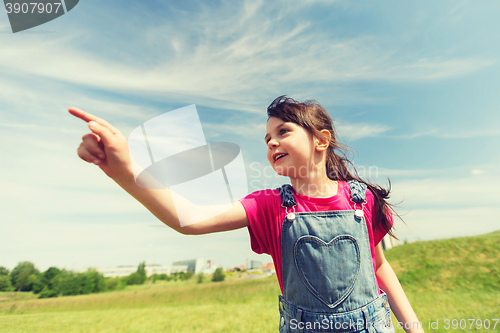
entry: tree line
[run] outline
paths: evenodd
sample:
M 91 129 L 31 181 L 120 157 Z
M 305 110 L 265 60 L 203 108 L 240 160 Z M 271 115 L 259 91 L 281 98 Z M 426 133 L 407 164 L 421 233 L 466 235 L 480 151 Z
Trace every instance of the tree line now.
M 20 263 L 10 272 L 7 268 L 0 266 L 0 291 L 32 292 L 39 295 L 39 298 L 46 298 L 71 295 L 79 295 L 124 289 L 128 285 L 137 285 L 145 283 L 147 279 L 145 268 L 145 261 L 139 264 L 136 272 L 124 277 L 106 278 L 100 273 L 94 269 L 89 269 L 85 272 L 81 273 L 77 273 L 55 267 L 51 267 L 42 273 L 35 267 L 33 263 L 25 261 Z M 186 272 L 180 272 L 169 275 L 163 274 L 155 274 L 149 278 L 152 283 L 158 280 L 187 280 L 192 278 L 194 274 L 190 271 Z M 212 276 L 212 281 L 223 281 L 225 277 L 224 271 L 219 267 Z M 204 282 L 204 274 L 199 274 L 197 279 L 198 283 Z

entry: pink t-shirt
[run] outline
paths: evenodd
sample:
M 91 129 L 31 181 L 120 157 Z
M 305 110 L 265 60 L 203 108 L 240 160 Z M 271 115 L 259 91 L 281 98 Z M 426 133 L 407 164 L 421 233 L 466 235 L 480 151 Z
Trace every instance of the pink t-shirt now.
M 285 210 L 281 205 L 281 199 L 278 189 L 272 190 L 268 189 L 254 192 L 239 200 L 242 204 L 246 212 L 249 222 L 248 228 L 250 236 L 252 250 L 259 254 L 265 253 L 272 256 L 281 290 L 283 294 L 282 272 L 281 249 L 280 239 L 281 233 L 281 226 L 286 214 Z M 350 200 L 350 189 L 348 183 L 344 181 L 339 181 L 339 189 L 335 196 L 327 198 L 316 198 L 300 195 L 293 189 L 297 205 L 294 212 L 328 211 L 341 210 L 352 210 L 354 205 Z M 373 232 L 372 222 L 376 213 L 374 210 L 374 195 L 370 190 L 366 190 L 366 203 L 363 209 L 367 226 L 374 269 L 376 268 L 375 255 L 375 247 L 382 239 L 386 234 L 385 230 L 378 228 Z M 392 225 L 392 212 L 387 216 Z

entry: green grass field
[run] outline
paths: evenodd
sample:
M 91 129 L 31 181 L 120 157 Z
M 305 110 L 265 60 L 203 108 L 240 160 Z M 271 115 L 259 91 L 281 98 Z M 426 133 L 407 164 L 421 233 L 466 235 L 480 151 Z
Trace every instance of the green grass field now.
M 0 332 L 277 332 L 279 318 L 277 306 L 277 297 L 280 290 L 275 276 L 262 278 L 246 279 L 233 278 L 221 283 L 206 282 L 198 285 L 195 280 L 158 283 L 151 285 L 133 286 L 121 291 L 97 294 L 46 299 L 38 299 L 30 293 L 0 293 Z M 500 332 L 500 322 L 493 330 L 494 320 L 500 318 L 500 231 L 480 236 L 434 241 L 412 243 L 386 251 L 386 256 L 394 268 L 425 330 L 429 332 Z M 490 320 L 490 329 L 477 329 L 480 321 L 466 321 L 466 329 L 460 329 L 460 319 Z M 429 329 L 429 321 L 437 322 L 439 329 Z M 457 319 L 457 329 L 453 329 L 453 319 Z M 450 320 L 448 330 L 446 326 L 446 319 Z

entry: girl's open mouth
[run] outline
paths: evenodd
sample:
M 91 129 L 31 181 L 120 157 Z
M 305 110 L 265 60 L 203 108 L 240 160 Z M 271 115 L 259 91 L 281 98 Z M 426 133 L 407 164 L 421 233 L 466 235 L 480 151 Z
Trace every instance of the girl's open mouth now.
M 282 158 L 288 155 L 289 154 L 281 154 L 275 157 L 275 162 L 276 162 Z

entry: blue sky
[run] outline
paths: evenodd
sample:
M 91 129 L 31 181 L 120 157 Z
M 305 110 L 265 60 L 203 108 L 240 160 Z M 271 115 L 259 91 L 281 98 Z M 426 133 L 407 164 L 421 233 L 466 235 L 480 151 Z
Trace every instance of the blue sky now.
M 264 143 L 266 108 L 275 97 L 286 94 L 298 100 L 315 99 L 328 109 L 344 142 L 355 150 L 354 164 L 373 181 L 386 186 L 388 176 L 394 188 L 390 202 L 395 203 L 407 224 L 397 223 L 396 235 L 402 240 L 414 241 L 480 234 L 500 229 L 498 201 L 499 176 L 500 72 L 499 3 L 463 1 L 377 2 L 367 1 L 220 1 L 146 2 L 85 0 L 59 19 L 13 35 L 6 14 L 0 14 L 0 151 L 2 157 L 0 179 L 0 265 L 12 268 L 20 261 L 32 261 L 42 271 L 51 266 L 70 268 L 135 265 L 144 260 L 164 264 L 196 257 L 210 257 L 225 267 L 242 264 L 248 258 L 269 262 L 271 257 L 251 253 L 247 230 L 200 236 L 184 236 L 166 228 L 96 167 L 80 160 L 75 153 L 82 135 L 88 131 L 85 123 L 67 114 L 68 106 L 75 106 L 108 120 L 127 136 L 134 128 L 155 116 L 195 103 L 207 141 L 230 141 L 242 147 L 250 192 L 286 182 L 284 178 L 255 176 L 267 166 Z

